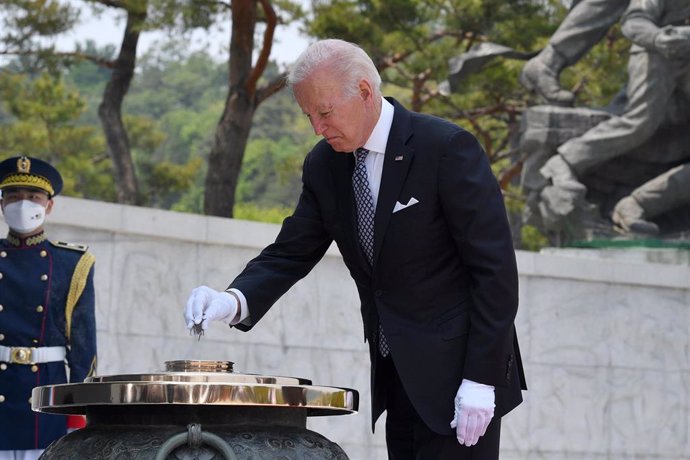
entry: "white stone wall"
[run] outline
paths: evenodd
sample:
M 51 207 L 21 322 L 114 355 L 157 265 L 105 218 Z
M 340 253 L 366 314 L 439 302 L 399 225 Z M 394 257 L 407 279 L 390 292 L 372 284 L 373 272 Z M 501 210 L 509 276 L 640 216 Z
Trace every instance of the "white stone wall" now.
M 341 445 L 353 460 L 386 459 L 383 419 L 378 422 L 375 436 L 370 432 L 369 368 L 355 288 L 337 252 L 332 248 L 314 271 L 284 296 L 253 331 L 245 334 L 216 323 L 199 342 L 188 335 L 181 313 L 190 290 L 201 283 L 222 290 L 256 253 L 275 237 L 279 226 L 58 197 L 48 225 L 50 238 L 89 244 L 96 257 L 97 313 L 100 375 L 163 370 L 164 361 L 184 359 L 231 360 L 238 372 L 310 378 L 314 384 L 354 388 L 361 394 L 359 414 L 309 419 L 309 427 Z M 530 390 L 525 393 L 526 402 L 503 419 L 502 460 L 641 459 L 678 460 L 690 458 L 690 265 L 687 251 L 611 251 L 557 250 L 539 253 L 518 252 L 522 299 L 517 325 Z

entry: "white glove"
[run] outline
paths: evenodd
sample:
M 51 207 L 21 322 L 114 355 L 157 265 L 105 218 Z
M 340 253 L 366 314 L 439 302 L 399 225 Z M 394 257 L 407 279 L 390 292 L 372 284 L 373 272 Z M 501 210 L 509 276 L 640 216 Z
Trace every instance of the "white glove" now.
M 464 378 L 454 399 L 455 413 L 454 418 L 450 424 L 451 428 L 455 428 L 458 442 L 469 447 L 477 443 L 480 437 L 484 435 L 489 424 L 494 414 L 495 400 L 494 387 L 489 385 L 478 383 Z
M 229 324 L 237 315 L 239 306 L 236 297 L 224 291 L 220 292 L 205 286 L 200 286 L 192 290 L 186 305 L 184 313 L 187 328 L 191 330 L 194 325 L 201 323 L 202 329 L 207 330 L 210 321 L 219 320 Z

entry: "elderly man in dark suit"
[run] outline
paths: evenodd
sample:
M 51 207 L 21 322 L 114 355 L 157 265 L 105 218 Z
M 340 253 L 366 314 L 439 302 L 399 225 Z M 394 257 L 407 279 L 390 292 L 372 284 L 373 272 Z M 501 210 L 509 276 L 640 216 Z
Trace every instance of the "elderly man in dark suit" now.
M 386 410 L 386 438 L 390 459 L 498 459 L 501 417 L 520 403 L 525 385 L 514 325 L 518 302 L 518 280 L 512 240 L 501 193 L 482 148 L 470 133 L 442 119 L 409 111 L 393 99 L 381 97 L 379 73 L 363 49 L 342 40 L 322 40 L 311 45 L 297 60 L 287 80 L 296 100 L 321 140 L 306 157 L 303 168 L 303 190 L 293 215 L 285 220 L 276 241 L 263 250 L 222 293 L 205 286 L 194 289 L 184 310 L 188 328 L 218 319 L 242 330 L 250 330 L 288 289 L 310 272 L 334 240 L 357 287 L 372 366 L 372 424 Z

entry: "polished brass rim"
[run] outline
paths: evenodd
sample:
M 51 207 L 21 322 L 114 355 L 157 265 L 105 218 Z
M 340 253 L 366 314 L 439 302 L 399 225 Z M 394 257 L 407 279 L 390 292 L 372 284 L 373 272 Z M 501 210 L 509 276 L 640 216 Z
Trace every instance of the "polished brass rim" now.
M 228 361 L 170 361 L 166 363 L 167 372 L 102 376 L 89 377 L 82 383 L 40 386 L 32 390 L 32 409 L 40 412 L 70 414 L 85 414 L 90 406 L 160 405 L 192 405 L 262 407 L 290 407 L 307 409 L 307 415 L 340 415 L 358 411 L 358 392 L 351 389 L 312 385 L 308 379 L 236 373 L 232 371 L 233 363 Z
M 190 382 L 138 382 L 114 381 L 112 382 L 50 385 L 37 387 L 32 390 L 32 409 L 39 412 L 69 414 L 85 414 L 89 406 L 158 405 L 190 405 L 276 407 L 307 408 L 307 415 L 341 415 L 358 411 L 358 393 L 354 390 L 343 388 L 303 385 L 288 385 L 266 384 Z

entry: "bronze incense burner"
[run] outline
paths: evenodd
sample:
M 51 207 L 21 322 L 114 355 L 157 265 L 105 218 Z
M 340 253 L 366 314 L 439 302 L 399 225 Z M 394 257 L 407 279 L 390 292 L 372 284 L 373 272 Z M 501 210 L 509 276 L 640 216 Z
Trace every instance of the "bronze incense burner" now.
M 351 414 L 358 410 L 358 392 L 351 389 L 312 385 L 308 379 L 234 373 L 232 361 L 168 361 L 164 372 L 91 377 L 82 383 L 40 386 L 34 389 L 32 395 L 32 408 L 37 411 L 60 414 L 84 414 L 87 420 L 86 427 L 69 434 L 51 444 L 40 459 L 100 460 L 187 459 L 347 459 L 345 452 L 335 443 L 306 428 L 307 417 Z

